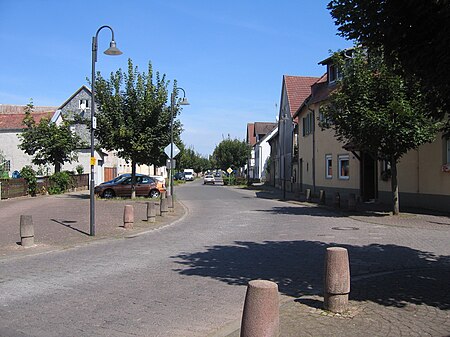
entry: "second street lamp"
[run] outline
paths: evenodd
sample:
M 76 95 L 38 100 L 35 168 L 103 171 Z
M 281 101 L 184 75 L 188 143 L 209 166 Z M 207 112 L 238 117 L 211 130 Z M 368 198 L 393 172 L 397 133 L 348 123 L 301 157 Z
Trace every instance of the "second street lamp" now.
M 176 104 L 175 99 L 176 101 L 176 95 L 177 91 L 181 90 L 183 93 L 183 98 L 178 101 L 179 106 L 180 105 L 187 105 L 191 104 L 187 101 L 185 90 L 182 88 L 176 88 L 176 90 L 171 93 L 171 104 L 170 109 L 171 113 L 170 136 L 170 177 L 169 181 L 170 185 L 170 194 L 173 199 L 173 171 L 174 167 L 173 162 L 173 152 L 174 142 L 173 127 L 174 113 L 174 109 Z
M 90 236 L 95 236 L 95 203 L 94 188 L 95 182 L 94 175 L 95 159 L 94 138 L 95 140 L 94 130 L 96 125 L 95 114 L 95 64 L 97 60 L 98 38 L 99 32 L 104 28 L 108 28 L 111 32 L 112 36 L 109 48 L 103 52 L 107 55 L 120 55 L 123 53 L 116 47 L 116 43 L 114 37 L 114 32 L 110 26 L 104 25 L 99 28 L 96 33 L 92 40 L 92 68 L 91 99 L 91 132 L 90 137 L 91 141 L 90 152 Z

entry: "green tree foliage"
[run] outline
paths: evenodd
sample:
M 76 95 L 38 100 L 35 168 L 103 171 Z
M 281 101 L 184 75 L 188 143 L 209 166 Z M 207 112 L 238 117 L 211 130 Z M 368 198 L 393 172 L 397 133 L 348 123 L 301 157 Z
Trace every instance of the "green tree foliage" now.
M 36 165 L 41 165 L 52 164 L 55 168 L 55 172 L 60 172 L 62 165 L 66 162 L 71 162 L 78 159 L 76 149 L 79 148 L 80 138 L 71 132 L 69 122 L 63 121 L 60 126 L 55 123 L 51 122 L 50 118 L 42 118 L 37 125 L 32 115 L 34 106 L 31 100 L 25 110 L 25 115 L 23 123 L 26 127 L 23 132 L 19 135 L 21 142 L 19 146 L 25 153 L 33 157 L 32 162 Z
M 429 104 L 429 111 L 434 117 L 441 118 L 450 111 L 450 69 L 449 65 L 450 55 L 450 0 L 403 0 L 397 1 L 375 0 L 371 1 L 361 0 L 333 0 L 327 5 L 342 37 L 356 41 L 369 49 L 384 47 L 386 61 L 391 64 L 400 64 L 402 68 L 396 68 L 409 78 L 418 80 Z M 450 121 L 447 117 L 446 131 L 450 134 Z
M 331 95 L 329 103 L 323 110 L 329 127 L 335 130 L 337 139 L 345 143 L 349 143 L 357 150 L 366 152 L 379 159 L 386 160 L 390 163 L 392 174 L 393 210 L 396 215 L 399 211 L 397 175 L 397 164 L 400 158 L 408 151 L 415 148 L 424 143 L 433 141 L 440 124 L 422 113 L 428 108 L 424 97 L 418 87 L 413 84 L 407 85 L 401 76 L 396 75 L 384 61 L 381 52 L 371 52 L 367 54 L 365 50 L 356 47 L 352 59 L 344 58 L 343 53 L 336 53 L 334 59 L 340 68 L 342 75 L 339 87 Z
M 192 147 L 186 148 L 183 143 L 181 146 L 178 146 L 181 150 L 179 155 L 177 156 L 178 160 L 177 166 L 182 169 L 191 168 L 196 172 L 203 172 L 207 170 L 212 168 L 211 164 L 208 158 L 203 157 L 202 155 L 197 152 Z
M 97 124 L 96 137 L 102 147 L 110 151 L 115 150 L 118 156 L 132 163 L 132 176 L 134 181 L 135 173 L 137 164 L 158 165 L 164 165 L 167 158 L 163 150 L 170 142 L 170 130 L 171 112 L 166 105 L 168 98 L 168 84 L 164 75 L 160 76 L 159 71 L 154 75 L 151 63 L 149 63 L 147 72 L 140 73 L 137 67 L 133 67 L 132 59 L 128 59 L 128 71 L 124 72 L 120 69 L 111 75 L 109 80 L 104 79 L 99 73 L 95 84 L 96 92 L 96 100 L 99 106 L 97 117 Z M 180 107 L 176 106 L 174 110 L 174 139 L 178 138 L 181 131 L 181 124 L 175 119 L 180 112 Z M 173 90 L 176 94 L 176 82 Z
M 31 166 L 27 165 L 28 166 L 23 167 L 20 172 L 21 177 L 24 178 L 27 183 L 28 187 L 28 193 L 32 196 L 36 196 L 37 188 L 37 180 L 36 173 Z
M 225 170 L 230 167 L 234 169 L 238 169 L 242 167 L 246 164 L 249 154 L 250 156 L 251 148 L 245 141 L 241 141 L 237 139 L 233 139 L 228 138 L 223 140 L 222 142 L 217 145 L 213 153 L 214 159 L 220 169 Z

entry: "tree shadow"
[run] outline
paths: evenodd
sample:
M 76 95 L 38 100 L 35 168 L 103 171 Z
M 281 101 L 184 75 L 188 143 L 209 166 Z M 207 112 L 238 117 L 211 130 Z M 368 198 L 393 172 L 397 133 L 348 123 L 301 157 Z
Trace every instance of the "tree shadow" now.
M 296 297 L 304 295 L 322 295 L 323 264 L 326 248 L 337 245 L 317 241 L 266 241 L 262 243 L 252 242 L 236 241 L 234 245 L 208 247 L 206 251 L 193 253 L 182 253 L 172 257 L 181 267 L 175 270 L 183 275 L 208 277 L 219 280 L 231 285 L 247 285 L 250 280 L 259 279 L 270 280 L 277 283 L 281 294 Z M 447 288 L 450 283 L 450 256 L 436 256 L 436 255 L 402 246 L 373 244 L 365 246 L 338 245 L 347 249 L 349 253 L 352 287 L 350 298 L 359 301 L 369 300 L 387 306 L 403 306 L 407 303 L 424 304 L 441 308 L 446 310 L 450 309 L 450 293 Z

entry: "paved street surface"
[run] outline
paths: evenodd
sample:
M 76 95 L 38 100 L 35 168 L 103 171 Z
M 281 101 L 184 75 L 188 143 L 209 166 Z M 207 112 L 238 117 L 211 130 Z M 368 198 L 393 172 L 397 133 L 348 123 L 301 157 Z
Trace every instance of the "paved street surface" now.
M 450 218 L 446 216 L 407 213 L 395 218 L 382 213 L 363 212 L 347 213 L 303 203 L 280 201 L 278 192 L 239 189 L 223 186 L 202 185 L 202 180 L 176 187 L 178 201 L 176 212 L 152 225 L 143 222 L 145 201 L 136 201 L 137 228 L 128 232 L 120 227 L 124 201 L 98 201 L 97 217 L 99 240 L 87 237 L 89 201 L 84 194 L 2 201 L 0 219 L 0 336 L 230 336 L 237 336 L 247 283 L 253 279 L 267 279 L 278 283 L 281 297 L 281 336 L 450 336 Z M 325 248 L 337 245 L 348 248 L 352 275 L 350 310 L 341 316 L 322 311 L 322 273 Z M 37 247 L 25 249 L 18 245 L 18 218 L 19 214 L 31 214 L 35 223 Z

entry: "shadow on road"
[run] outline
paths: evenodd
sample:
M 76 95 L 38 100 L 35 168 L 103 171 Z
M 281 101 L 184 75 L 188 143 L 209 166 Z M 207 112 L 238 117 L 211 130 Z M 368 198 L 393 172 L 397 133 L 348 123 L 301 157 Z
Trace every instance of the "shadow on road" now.
M 66 220 L 62 220 L 52 219 L 50 220 L 56 223 L 64 226 L 78 232 L 86 235 L 89 236 L 90 234 L 77 228 L 72 226 L 71 224 L 73 223 L 77 223 L 77 221 Z
M 237 241 L 234 245 L 209 247 L 206 251 L 194 253 L 183 253 L 172 257 L 181 267 L 175 270 L 183 275 L 209 277 L 233 285 L 247 285 L 250 280 L 259 279 L 272 280 L 278 284 L 280 293 L 296 297 L 309 294 L 322 294 L 323 262 L 326 248 L 337 245 L 316 241 L 267 241 L 262 243 Z M 369 300 L 387 306 L 403 307 L 407 303 L 424 304 L 446 310 L 450 310 L 450 293 L 447 288 L 450 283 L 450 256 L 436 256 L 432 253 L 416 250 L 404 246 L 372 244 L 366 246 L 338 245 L 348 249 L 352 279 L 351 299 L 361 301 Z

